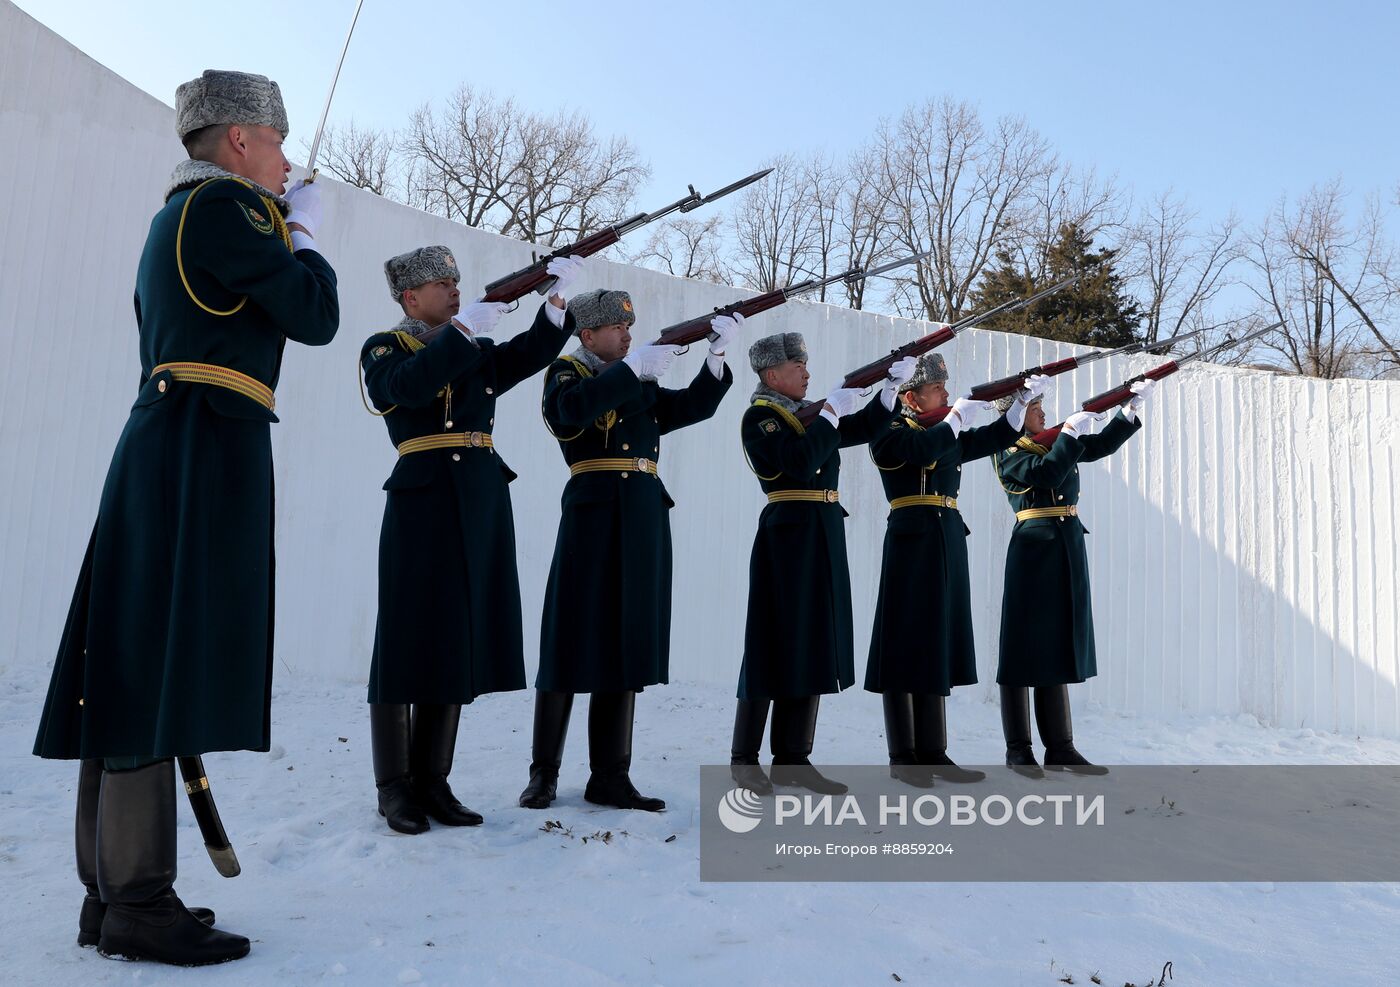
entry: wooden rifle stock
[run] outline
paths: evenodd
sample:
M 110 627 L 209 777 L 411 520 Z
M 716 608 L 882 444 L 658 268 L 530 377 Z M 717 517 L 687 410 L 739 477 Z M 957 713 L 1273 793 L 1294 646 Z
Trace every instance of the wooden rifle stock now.
M 749 299 L 718 308 L 710 314 L 679 323 L 665 329 L 652 345 L 665 345 L 686 346 L 705 338 L 711 334 L 711 323 L 715 316 L 741 314 L 745 319 L 785 303 L 788 299 L 785 289 L 777 289 Z
M 1129 379 L 1117 386 L 1088 399 L 1081 404 L 1082 411 L 1102 413 L 1127 403 L 1134 396 L 1130 385 L 1146 380 L 1160 380 L 1178 371 L 1180 367 L 1176 361 L 1169 361 Z M 1032 441 L 1047 447 L 1053 443 L 1060 433 L 1063 427 L 1063 423 L 1032 436 Z
M 983 401 L 993 401 L 1014 393 L 1024 386 L 1027 379 L 1033 375 L 1056 376 L 1074 369 L 1079 365 L 1079 360 L 1073 356 L 1044 365 L 1024 370 L 1019 373 L 994 381 L 974 386 L 968 395 L 973 399 Z
M 957 330 L 948 325 L 940 329 L 901 346 L 884 357 L 856 369 L 845 376 L 841 386 L 847 389 L 863 389 L 871 387 L 884 380 L 893 364 L 907 357 L 918 357 L 955 338 Z M 811 424 L 819 415 L 824 402 L 816 402 L 798 412 L 797 417 L 805 426 Z
M 539 258 L 528 266 L 488 284 L 484 290 L 482 301 L 505 303 L 514 302 L 552 280 L 547 271 L 548 261 L 561 256 L 590 256 L 618 242 L 621 238 L 620 224 L 616 224 L 588 236 L 570 245 L 553 251 Z

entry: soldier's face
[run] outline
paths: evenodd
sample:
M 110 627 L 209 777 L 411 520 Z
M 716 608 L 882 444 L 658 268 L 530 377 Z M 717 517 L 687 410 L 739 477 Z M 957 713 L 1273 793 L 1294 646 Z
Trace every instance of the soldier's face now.
M 1042 403 L 1033 403 L 1027 410 L 1024 427 L 1026 432 L 1032 434 L 1042 431 L 1045 427 L 1046 417 Z
M 629 351 L 631 339 L 630 326 L 625 323 L 617 323 L 583 330 L 580 334 L 580 340 L 586 348 L 606 362 L 611 362 L 625 357 Z
M 790 360 L 765 370 L 765 379 L 771 388 L 786 397 L 796 400 L 804 398 L 807 392 L 810 375 L 807 370 L 806 361 L 800 360 Z
M 256 125 L 241 125 L 230 128 L 230 141 L 237 150 L 242 168 L 238 173 L 278 194 L 285 193 L 286 178 L 291 167 L 283 152 L 283 137 L 279 131 L 271 127 Z
M 420 320 L 432 327 L 444 324 L 460 311 L 460 294 L 456 279 L 445 278 L 423 284 L 404 293 L 404 310 L 409 316 Z
M 944 407 L 948 405 L 948 392 L 945 382 L 930 382 L 908 390 L 903 396 L 905 402 L 916 413 L 924 413 Z

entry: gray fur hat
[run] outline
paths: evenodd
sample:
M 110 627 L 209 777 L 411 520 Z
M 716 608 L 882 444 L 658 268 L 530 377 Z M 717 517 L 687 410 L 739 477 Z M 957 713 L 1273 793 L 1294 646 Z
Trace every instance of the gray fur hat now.
M 454 257 L 448 247 L 440 245 L 432 245 L 418 248 L 391 258 L 384 263 L 385 276 L 393 299 L 400 302 L 404 291 L 415 288 L 432 281 L 449 278 L 455 281 L 460 279 L 460 273 Z
M 285 138 L 290 130 L 279 86 L 265 76 L 235 71 L 206 69 L 199 78 L 180 84 L 176 92 L 176 129 L 181 140 L 194 131 L 220 124 L 262 125 L 274 128 Z
M 997 410 L 1000 414 L 1005 414 L 1017 398 L 1015 392 L 997 399 L 994 403 Z M 1031 405 L 1038 404 L 1043 402 L 1043 395 L 1037 395 L 1028 402 L 1027 407 Z
M 917 388 L 929 383 L 945 382 L 950 378 L 943 355 L 936 353 L 929 353 L 919 358 L 917 362 L 915 372 L 898 390 L 902 393 Z
M 615 324 L 635 324 L 635 315 L 629 293 L 621 290 L 595 289 L 574 296 L 568 300 L 567 306 L 575 321 L 575 335 L 585 329 L 592 329 Z
M 795 332 L 788 332 L 768 336 L 758 340 L 749 348 L 749 358 L 751 366 L 755 373 L 761 374 L 766 369 L 791 360 L 807 361 L 808 353 L 802 334 Z

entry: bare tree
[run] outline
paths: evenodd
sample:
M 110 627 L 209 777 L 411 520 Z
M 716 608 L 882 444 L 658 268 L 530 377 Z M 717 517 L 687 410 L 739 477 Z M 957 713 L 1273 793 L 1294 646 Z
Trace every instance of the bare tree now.
M 746 286 L 759 291 L 769 291 L 790 283 L 799 275 L 810 276 L 814 262 L 819 264 L 821 236 L 816 211 L 809 193 L 804 166 L 793 155 L 785 155 L 772 162 L 772 173 L 763 181 L 749 187 L 739 201 L 733 220 L 735 242 L 733 271 Z
M 1200 234 L 1193 228 L 1198 216 L 1171 189 L 1152 198 L 1126 233 L 1122 243 L 1138 266 L 1133 279 L 1137 282 L 1142 306 L 1144 339 L 1155 342 L 1205 325 L 1210 305 L 1231 282 L 1228 272 L 1241 255 L 1238 239 L 1238 218 L 1233 214 Z
M 726 270 L 721 255 L 722 225 L 726 219 L 722 213 L 715 213 L 703 222 L 683 216 L 663 220 L 656 225 L 643 248 L 630 258 L 628 262 L 657 269 L 678 277 L 721 283 L 726 283 Z
M 370 128 L 358 128 L 353 121 L 342 127 L 327 127 L 323 135 L 318 166 L 324 168 L 341 181 L 381 196 L 389 196 L 398 160 L 395 154 L 397 139 L 391 132 Z
M 877 149 L 868 146 L 855 152 L 848 161 L 837 218 L 841 249 L 848 268 L 870 268 L 891 257 L 894 237 L 888 211 L 889 193 L 882 181 L 887 172 L 880 166 Z M 866 278 L 845 285 L 848 307 L 862 309 L 873 286 Z
M 1070 165 L 1053 162 L 1031 183 L 1027 192 L 1028 200 L 1021 226 L 1011 237 L 1015 245 L 1013 252 L 1037 283 L 1045 279 L 1051 249 L 1066 226 L 1075 227 L 1092 239 L 1126 226 L 1125 198 L 1114 177 L 1100 179 L 1095 169 L 1077 169 Z
M 972 287 L 1000 249 L 1009 245 L 1026 226 L 1035 188 L 1056 166 L 1043 139 L 1018 118 L 1001 118 L 987 128 L 970 104 L 945 98 L 907 109 L 896 123 L 881 125 L 877 140 L 895 241 L 909 253 L 931 252 L 909 277 L 900 281 L 892 298 L 899 313 L 930 319 L 954 319 L 962 314 Z
M 417 207 L 478 227 L 552 246 L 579 237 L 621 217 L 630 207 L 638 185 L 649 173 L 632 144 L 623 138 L 599 139 L 587 118 L 577 113 L 542 116 L 520 110 L 512 99 L 500 99 L 463 85 L 450 98 L 441 114 L 426 104 L 415 112 L 400 147 L 406 162 L 408 201 Z

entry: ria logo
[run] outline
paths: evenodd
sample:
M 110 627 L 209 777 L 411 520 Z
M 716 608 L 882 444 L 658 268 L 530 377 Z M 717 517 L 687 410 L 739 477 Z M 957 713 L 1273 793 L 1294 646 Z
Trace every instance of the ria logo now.
M 717 808 L 720 821 L 730 832 L 737 834 L 745 834 L 756 828 L 763 819 L 763 804 L 759 796 L 747 789 L 737 787 L 727 792 L 720 801 Z

